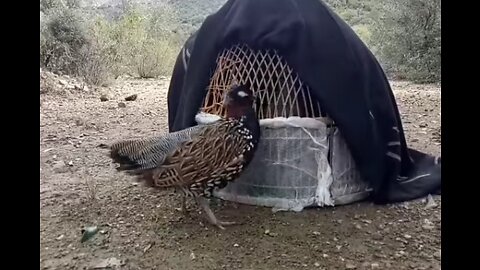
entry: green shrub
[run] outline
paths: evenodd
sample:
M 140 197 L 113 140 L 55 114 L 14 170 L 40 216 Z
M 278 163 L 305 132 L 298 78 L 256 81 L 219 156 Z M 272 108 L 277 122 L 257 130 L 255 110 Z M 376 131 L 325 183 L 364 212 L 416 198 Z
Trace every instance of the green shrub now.
M 154 12 L 150 12 L 132 7 L 128 8 L 118 20 L 109 20 L 101 16 L 91 17 L 87 20 L 81 20 L 81 11 L 75 8 L 75 1 L 68 5 L 59 0 L 45 0 L 42 7 L 41 1 L 40 28 L 40 66 L 57 73 L 69 74 L 82 77 L 90 84 L 103 85 L 123 74 L 127 74 L 144 78 L 151 78 L 170 74 L 177 54 L 183 42 L 174 29 L 177 25 L 174 11 L 167 6 L 159 8 Z
M 377 54 L 386 69 L 401 78 L 418 82 L 433 82 L 441 80 L 441 9 L 440 0 L 404 0 L 400 1 L 388 0 L 383 7 L 381 20 L 375 25 L 372 37 L 376 48 Z
M 78 14 L 67 8 L 56 8 L 41 16 L 40 35 L 40 66 L 57 73 L 74 74 L 78 72 L 78 62 L 77 60 L 80 56 L 80 51 L 88 42 L 87 33 Z

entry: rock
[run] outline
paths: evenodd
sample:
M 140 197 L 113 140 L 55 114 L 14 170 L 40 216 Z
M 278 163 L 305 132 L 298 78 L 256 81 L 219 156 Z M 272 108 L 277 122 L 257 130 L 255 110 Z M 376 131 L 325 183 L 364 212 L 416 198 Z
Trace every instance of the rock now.
M 434 229 L 434 226 L 432 225 L 431 225 L 426 224 L 422 225 L 422 228 L 426 230 L 430 230 Z
M 137 94 L 135 94 L 125 97 L 125 101 L 135 101 L 137 98 Z
M 151 249 L 151 248 L 155 243 L 156 242 L 152 242 L 146 246 L 143 250 L 143 253 L 145 253 L 149 250 Z
M 264 231 L 264 234 L 269 236 L 274 237 L 278 235 L 276 233 L 272 233 L 271 231 L 267 229 L 267 230 Z
M 82 230 L 82 236 L 81 241 L 82 243 L 92 238 L 99 230 L 100 229 L 96 226 L 90 226 L 92 227 L 87 227 L 83 229 Z
M 126 106 L 127 105 L 123 102 L 119 102 L 118 105 L 119 108 L 125 108 Z
M 102 96 L 101 94 L 100 101 L 103 102 L 107 101 L 110 99 L 106 96 L 108 95 L 103 94 Z
M 345 269 L 356 269 L 356 265 L 349 263 L 347 263 L 345 267 L 347 268 Z
M 69 169 L 67 165 L 64 161 L 56 161 L 53 166 L 53 171 L 57 173 L 64 173 L 68 171 Z
M 114 257 L 110 257 L 112 258 L 104 259 L 100 260 L 94 263 L 92 266 L 93 269 L 114 269 L 119 267 L 124 264 L 122 262 L 122 261 Z
M 435 227 L 432 222 L 428 219 L 424 219 L 424 224 L 422 226 L 423 229 L 427 230 L 431 230 L 435 228 Z

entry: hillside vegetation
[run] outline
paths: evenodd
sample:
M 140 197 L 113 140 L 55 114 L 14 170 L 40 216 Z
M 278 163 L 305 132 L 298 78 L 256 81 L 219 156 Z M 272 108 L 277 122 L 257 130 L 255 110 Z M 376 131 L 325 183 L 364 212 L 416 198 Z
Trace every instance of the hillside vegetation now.
M 89 83 L 103 86 L 123 74 L 146 78 L 170 75 L 176 56 L 187 37 L 200 26 L 206 16 L 213 13 L 227 1 L 223 0 L 85 0 L 40 0 L 40 66 L 55 73 L 79 76 Z M 441 5 L 439 0 L 326 0 L 327 4 L 348 23 L 378 58 L 389 76 L 419 82 L 439 82 L 441 78 Z

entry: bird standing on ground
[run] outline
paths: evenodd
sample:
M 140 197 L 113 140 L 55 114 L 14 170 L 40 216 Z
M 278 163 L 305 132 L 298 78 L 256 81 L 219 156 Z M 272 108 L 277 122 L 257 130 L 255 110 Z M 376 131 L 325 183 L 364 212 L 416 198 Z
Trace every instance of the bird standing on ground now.
M 214 189 L 224 188 L 228 183 L 238 177 L 250 162 L 256 150 L 260 135 L 260 126 L 255 112 L 253 108 L 254 96 L 252 91 L 245 85 L 233 86 L 225 98 L 224 105 L 227 112 L 227 116 L 211 124 L 193 127 L 160 137 L 144 139 L 120 141 L 110 146 L 110 155 L 113 161 L 121 165 L 116 169 L 137 176 L 138 181 L 143 181 L 147 186 L 164 189 L 169 188 L 174 188 L 182 192 L 182 209 L 186 214 L 186 197 L 194 197 L 205 213 L 210 223 L 224 230 L 223 226 L 235 224 L 234 222 L 219 221 L 212 211 L 206 198 L 211 197 Z

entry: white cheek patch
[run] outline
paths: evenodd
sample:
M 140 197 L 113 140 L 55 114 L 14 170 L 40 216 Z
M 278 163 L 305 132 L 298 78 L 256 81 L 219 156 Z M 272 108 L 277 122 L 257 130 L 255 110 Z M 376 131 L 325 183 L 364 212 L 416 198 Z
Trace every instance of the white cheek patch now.
M 237 95 L 238 93 L 238 96 L 243 97 L 249 96 L 248 95 L 246 92 L 242 91 L 238 91 Z

